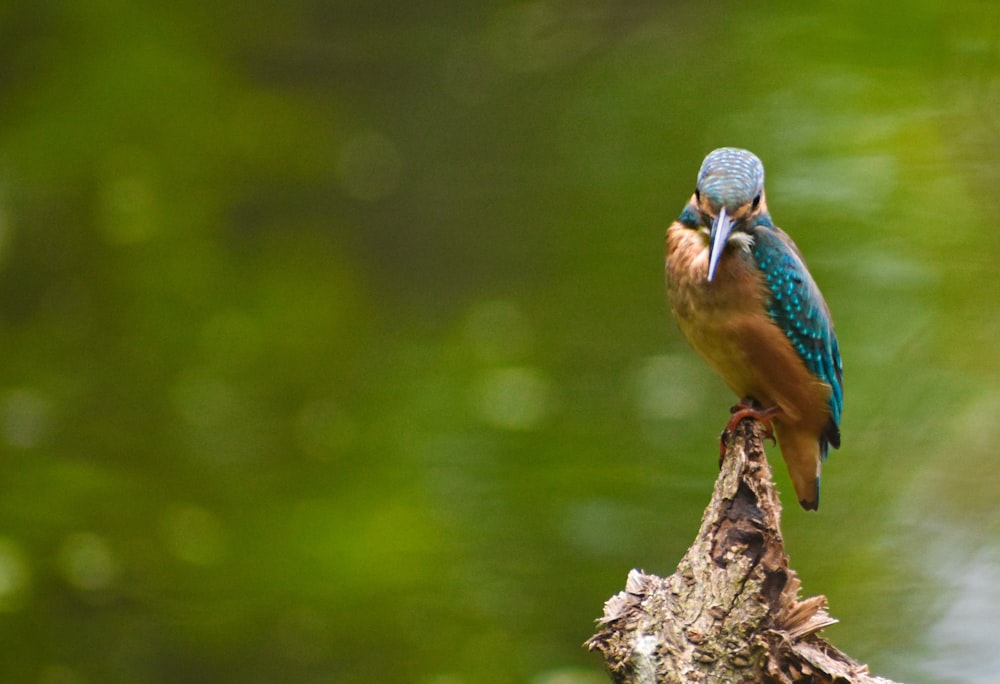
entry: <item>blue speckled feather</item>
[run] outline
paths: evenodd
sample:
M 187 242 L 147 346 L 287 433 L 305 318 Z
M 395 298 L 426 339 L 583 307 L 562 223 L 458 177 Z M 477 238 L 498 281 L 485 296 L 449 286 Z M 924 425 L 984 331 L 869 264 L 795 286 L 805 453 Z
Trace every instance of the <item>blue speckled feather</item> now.
M 828 402 L 831 414 L 831 424 L 821 438 L 821 456 L 826 458 L 829 445 L 840 447 L 839 425 L 843 404 L 842 365 L 839 350 L 830 315 L 822 297 L 792 242 L 764 216 L 754 232 L 753 256 L 765 279 L 770 295 L 768 306 L 769 316 L 785 333 L 811 373 L 833 388 Z

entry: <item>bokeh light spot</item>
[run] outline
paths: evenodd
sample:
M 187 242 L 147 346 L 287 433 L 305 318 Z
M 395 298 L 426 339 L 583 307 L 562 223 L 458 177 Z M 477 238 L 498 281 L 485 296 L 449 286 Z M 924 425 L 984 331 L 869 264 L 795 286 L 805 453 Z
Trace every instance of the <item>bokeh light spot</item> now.
M 12 446 L 20 448 L 30 448 L 36 446 L 45 439 L 51 430 L 52 410 L 50 402 L 39 392 L 33 389 L 21 388 L 7 391 L 0 399 L 0 422 L 6 442 Z
M 204 566 L 211 566 L 220 562 L 225 555 L 226 549 L 226 535 L 222 521 L 211 511 L 193 504 L 175 504 L 167 509 L 162 518 L 162 529 L 168 549 L 178 559 L 193 565 Z
M 91 532 L 82 532 L 70 535 L 62 543 L 59 554 L 59 567 L 65 579 L 74 587 L 89 592 L 99 592 L 109 589 L 118 576 L 118 564 L 109 546 L 101 536 Z
M 138 148 L 124 148 L 113 151 L 106 163 L 108 168 L 101 195 L 101 213 L 99 226 L 107 242 L 117 245 L 133 244 L 148 240 L 157 233 L 157 204 L 152 179 L 153 163 L 146 151 Z
M 482 419 L 493 426 L 510 430 L 527 430 L 536 427 L 542 419 L 549 407 L 550 395 L 549 383 L 537 369 L 526 367 L 508 367 L 488 370 L 481 378 L 476 391 L 476 406 Z
M 648 420 L 680 419 L 689 418 L 698 414 L 703 398 L 704 373 L 695 363 L 694 356 L 676 355 L 658 355 L 649 357 L 643 360 L 637 372 L 635 381 L 637 406 L 641 416 Z
M 606 677 L 601 672 L 579 668 L 557 668 L 559 669 L 548 670 L 540 673 L 531 679 L 531 684 L 601 684 L 606 681 Z
M 31 572 L 26 555 L 17 543 L 7 537 L 0 537 L 0 611 L 7 612 L 12 612 L 21 608 L 26 601 L 29 593 L 31 581 Z

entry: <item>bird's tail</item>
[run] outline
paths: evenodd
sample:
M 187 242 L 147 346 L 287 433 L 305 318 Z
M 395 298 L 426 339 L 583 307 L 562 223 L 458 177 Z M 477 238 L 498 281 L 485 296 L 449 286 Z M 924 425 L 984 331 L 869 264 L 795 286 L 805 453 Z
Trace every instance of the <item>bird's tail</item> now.
M 800 505 L 807 510 L 818 510 L 821 463 L 821 442 L 812 431 L 805 430 L 798 426 L 775 423 L 776 436 Z

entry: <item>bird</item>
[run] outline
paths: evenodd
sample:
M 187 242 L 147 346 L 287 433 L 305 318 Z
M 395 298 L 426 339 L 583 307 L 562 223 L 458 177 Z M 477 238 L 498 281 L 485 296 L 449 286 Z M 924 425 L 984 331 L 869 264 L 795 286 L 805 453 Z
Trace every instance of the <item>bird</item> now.
M 840 418 L 843 410 L 843 368 L 830 311 L 799 250 L 791 238 L 772 221 L 764 191 L 764 167 L 758 156 L 744 149 L 725 147 L 710 152 L 702 163 L 693 195 L 666 233 L 665 276 L 670 307 L 685 339 L 739 398 L 722 437 L 723 447 L 729 431 L 747 416 L 763 422 L 766 436 L 776 438 L 801 507 L 807 510 L 818 510 L 821 467 L 830 447 L 840 448 Z

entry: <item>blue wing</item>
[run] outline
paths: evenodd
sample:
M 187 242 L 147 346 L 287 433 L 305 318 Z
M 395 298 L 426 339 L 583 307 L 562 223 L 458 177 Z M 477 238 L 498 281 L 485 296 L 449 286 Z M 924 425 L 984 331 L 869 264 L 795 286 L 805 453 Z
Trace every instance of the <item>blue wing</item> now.
M 842 362 L 829 310 L 819 290 L 808 271 L 795 245 L 785 233 L 767 222 L 759 225 L 754 236 L 753 255 L 764 276 L 770 295 L 768 315 L 784 331 L 810 372 L 832 387 L 829 403 L 831 421 L 821 439 L 821 453 L 825 458 L 829 444 L 838 448 L 840 444 L 839 424 L 843 406 Z

